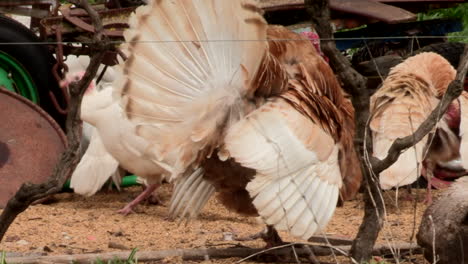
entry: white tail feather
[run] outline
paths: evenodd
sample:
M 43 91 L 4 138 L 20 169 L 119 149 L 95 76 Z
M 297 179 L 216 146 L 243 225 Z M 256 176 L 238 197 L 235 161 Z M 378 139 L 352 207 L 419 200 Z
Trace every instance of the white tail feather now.
M 154 144 L 149 152 L 159 160 L 172 160 L 173 176 L 180 174 L 195 160 L 199 150 L 215 143 L 218 126 L 234 116 L 239 116 L 243 97 L 247 94 L 250 84 L 256 73 L 268 46 L 266 41 L 266 23 L 256 9 L 253 1 L 244 0 L 230 1 L 194 1 L 177 0 L 173 1 L 153 1 L 150 5 L 139 7 L 129 21 L 130 27 L 124 34 L 125 40 L 131 42 L 127 47 L 131 55 L 125 63 L 123 70 L 124 77 L 114 83 L 116 88 L 116 95 L 122 97 L 123 106 L 130 120 L 137 124 L 138 133 Z
M 91 138 L 90 143 L 85 153 L 76 168 L 71 177 L 70 187 L 74 189 L 74 192 L 86 196 L 90 196 L 95 194 L 113 174 L 117 173 L 119 164 L 106 150 L 96 129 L 94 129 Z
M 203 178 L 203 169 L 199 168 L 193 172 L 189 177 L 182 177 L 177 181 L 171 198 L 169 214 L 173 218 L 177 217 L 191 219 L 196 218 L 203 207 L 215 191 L 214 186 Z

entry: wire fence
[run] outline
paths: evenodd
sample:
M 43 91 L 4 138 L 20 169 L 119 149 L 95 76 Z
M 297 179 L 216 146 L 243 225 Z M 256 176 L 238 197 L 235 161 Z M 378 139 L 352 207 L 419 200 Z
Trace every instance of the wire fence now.
M 267 41 L 265 42 L 274 41 L 307 41 L 307 39 L 268 39 L 260 40 L 238 39 L 227 39 L 223 40 L 148 40 L 130 41 L 118 40 L 108 41 L 112 44 L 137 43 L 182 43 L 205 42 L 246 42 Z M 353 41 L 360 40 L 364 41 L 369 40 L 374 40 L 405 39 L 436 39 L 440 38 L 453 39 L 464 39 L 468 40 L 468 35 L 464 36 L 396 36 L 374 37 L 366 37 L 326 38 L 320 38 L 319 41 Z M 52 41 L 43 41 L 41 42 L 0 42 L 0 45 L 54 45 L 61 44 L 65 45 L 82 44 L 95 44 L 91 41 L 66 41 L 62 42 Z

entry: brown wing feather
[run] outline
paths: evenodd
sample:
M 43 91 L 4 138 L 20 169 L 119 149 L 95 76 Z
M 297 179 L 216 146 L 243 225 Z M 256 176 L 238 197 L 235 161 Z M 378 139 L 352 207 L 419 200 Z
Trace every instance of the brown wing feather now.
M 283 64 L 290 77 L 288 91 L 279 96 L 285 99 L 299 111 L 319 125 L 341 145 L 340 154 L 340 168 L 344 183 L 340 191 L 340 200 L 347 200 L 353 198 L 358 191 L 362 181 L 362 174 L 353 141 L 354 135 L 354 110 L 350 101 L 344 98 L 344 94 L 331 68 L 316 51 L 309 40 L 280 26 L 269 26 L 267 32 L 270 43 L 269 51 Z M 281 41 L 281 39 L 292 39 L 305 41 Z
M 253 205 L 252 200 L 249 194 L 246 190 L 247 183 L 252 179 L 255 174 L 255 170 L 243 167 L 232 159 L 228 159 L 227 161 L 220 161 L 216 155 L 204 161 L 203 166 L 205 172 L 203 176 L 206 180 L 210 181 L 216 189 L 218 200 L 227 208 L 233 211 L 244 215 L 253 216 L 258 216 L 257 211 Z

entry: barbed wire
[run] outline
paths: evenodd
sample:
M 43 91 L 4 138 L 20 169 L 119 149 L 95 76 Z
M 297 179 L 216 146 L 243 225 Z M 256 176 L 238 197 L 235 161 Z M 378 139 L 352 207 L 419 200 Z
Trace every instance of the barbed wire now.
M 260 40 L 238 39 L 228 39 L 224 40 L 146 40 L 132 41 L 116 40 L 112 40 L 108 42 L 112 44 L 137 43 L 182 43 L 205 42 L 249 42 L 264 41 L 268 42 L 273 41 L 308 41 L 308 39 L 266 39 Z M 323 38 L 318 39 L 321 41 L 335 41 L 358 40 L 378 40 L 401 39 L 435 39 L 439 38 L 456 39 L 462 39 L 466 38 L 468 41 L 468 35 L 454 36 L 434 36 L 429 35 L 425 36 L 396 36 L 374 37 L 353 37 Z M 61 44 L 65 45 L 70 44 L 95 44 L 91 41 L 65 41 L 61 42 L 53 41 L 44 41 L 40 42 L 0 42 L 0 45 L 54 45 Z

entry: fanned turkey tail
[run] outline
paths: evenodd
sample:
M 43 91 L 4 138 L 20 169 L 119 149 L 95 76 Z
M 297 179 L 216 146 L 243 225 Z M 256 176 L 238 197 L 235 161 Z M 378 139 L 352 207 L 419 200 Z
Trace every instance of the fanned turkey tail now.
M 136 124 L 136 133 L 153 143 L 145 154 L 159 162 L 164 161 L 172 171 L 172 179 L 183 172 L 200 157 L 205 157 L 211 153 L 218 143 L 221 131 L 220 127 L 230 123 L 242 116 L 245 99 L 253 95 L 252 84 L 268 48 L 266 40 L 266 24 L 258 7 L 251 0 L 223 1 L 213 0 L 195 1 L 176 0 L 172 1 L 153 1 L 150 5 L 139 7 L 129 21 L 130 28 L 124 34 L 130 56 L 123 65 L 122 76 L 113 84 L 116 88 L 115 96 L 121 97 L 123 108 L 129 120 Z

